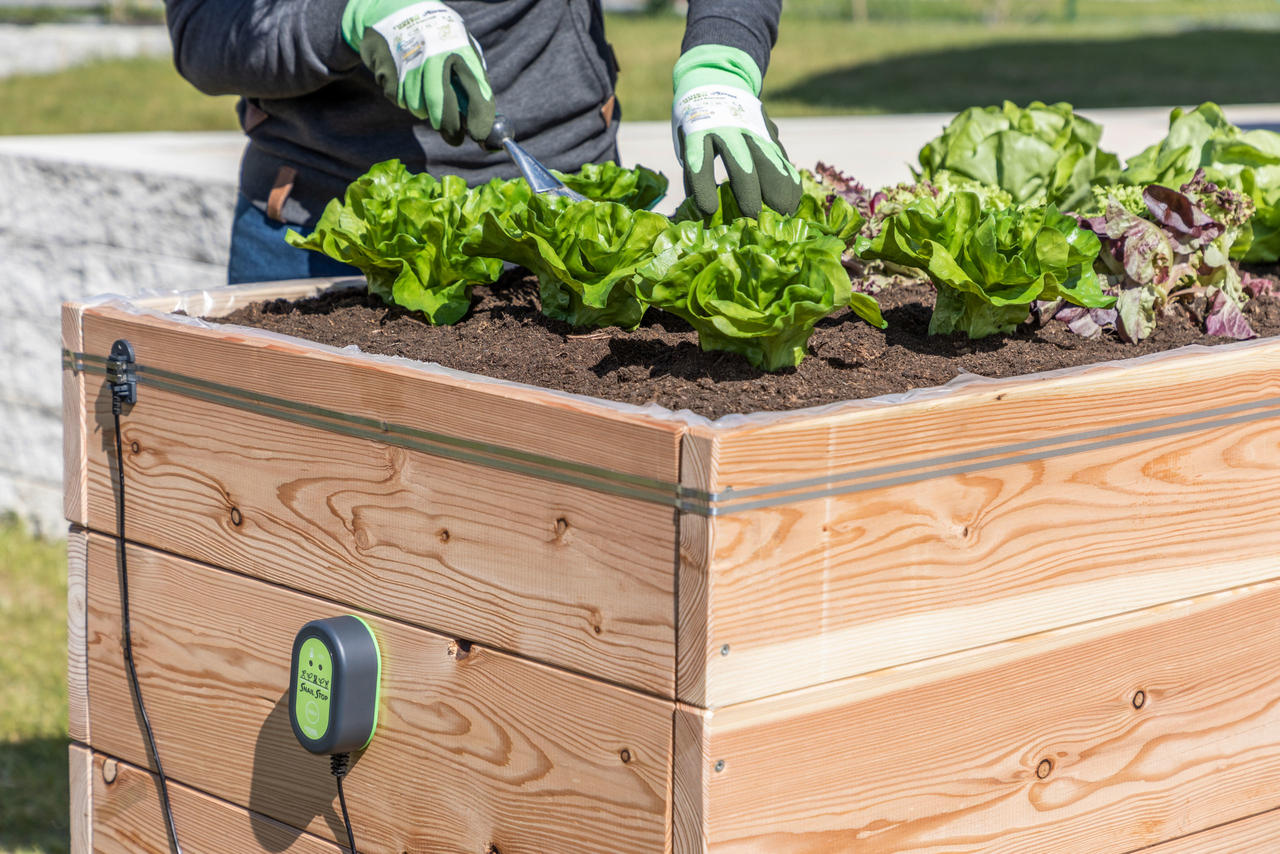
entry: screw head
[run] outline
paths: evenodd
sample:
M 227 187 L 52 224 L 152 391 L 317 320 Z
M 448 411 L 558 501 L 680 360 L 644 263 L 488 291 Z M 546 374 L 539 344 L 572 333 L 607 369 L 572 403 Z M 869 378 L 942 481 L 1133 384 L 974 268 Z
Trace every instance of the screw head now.
M 726 643 L 721 646 L 720 651 L 720 656 L 728 656 L 730 653 L 730 645 Z
M 726 765 L 725 760 L 721 759 L 715 762 L 714 767 L 715 772 L 719 773 L 724 771 Z

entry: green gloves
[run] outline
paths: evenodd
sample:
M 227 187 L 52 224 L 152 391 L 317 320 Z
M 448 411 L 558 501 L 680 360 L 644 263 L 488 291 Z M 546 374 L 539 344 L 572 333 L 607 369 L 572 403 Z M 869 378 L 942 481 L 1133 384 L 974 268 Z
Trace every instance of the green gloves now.
M 387 97 L 419 118 L 426 118 L 452 146 L 462 143 L 464 133 L 478 141 L 486 139 L 493 127 L 495 104 L 479 46 L 469 34 L 460 15 L 439 0 L 348 0 L 342 19 L 342 35 L 380 82 Z
M 719 154 L 728 174 L 730 186 L 744 215 L 755 217 L 760 213 L 762 202 L 780 213 L 794 213 L 802 194 L 800 178 L 778 140 L 776 125 L 768 118 L 758 97 L 762 83 L 762 74 L 750 56 L 740 49 L 718 45 L 702 45 L 686 51 L 673 68 L 674 95 L 672 122 L 674 145 L 684 170 L 685 189 L 705 215 L 714 214 L 719 204 L 714 172 L 714 157 Z

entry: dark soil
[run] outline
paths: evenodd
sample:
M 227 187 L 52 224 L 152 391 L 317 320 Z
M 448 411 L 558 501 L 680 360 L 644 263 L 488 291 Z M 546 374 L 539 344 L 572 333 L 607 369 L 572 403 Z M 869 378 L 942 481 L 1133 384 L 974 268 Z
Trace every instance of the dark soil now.
M 679 318 L 651 309 L 638 330 L 577 330 L 540 314 L 535 278 L 513 270 L 491 287 L 476 287 L 473 311 L 456 326 L 432 327 L 419 315 L 391 306 L 358 290 L 295 302 L 280 300 L 248 306 L 218 321 L 267 329 L 339 347 L 355 344 L 364 352 L 406 357 L 493 377 L 634 404 L 654 401 L 671 409 L 688 409 L 712 419 L 730 413 L 786 410 L 943 384 L 962 373 L 1005 377 L 1154 353 L 1189 344 L 1220 344 L 1227 340 L 1205 335 L 1187 310 L 1179 308 L 1161 320 L 1153 337 L 1135 346 L 1111 336 L 1089 341 L 1072 334 L 1061 321 L 972 342 L 962 335 L 946 337 L 927 335 L 934 290 L 924 283 L 891 287 L 876 294 L 889 328 L 879 331 L 846 311 L 820 322 L 809 342 L 810 354 L 797 369 L 771 374 L 757 371 L 737 354 L 701 352 L 696 334 Z M 1247 313 L 1258 336 L 1280 335 L 1280 299 L 1267 296 L 1250 301 Z

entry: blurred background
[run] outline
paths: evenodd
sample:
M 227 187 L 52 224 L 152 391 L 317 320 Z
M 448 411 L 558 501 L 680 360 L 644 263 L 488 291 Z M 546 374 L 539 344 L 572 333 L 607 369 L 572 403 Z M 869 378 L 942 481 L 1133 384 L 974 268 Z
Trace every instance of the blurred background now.
M 161 1 L 0 0 L 0 309 L 0 343 L 11 369 L 0 393 L 0 646 L 0 800 L 0 854 L 67 851 L 65 567 L 62 551 L 58 304 L 107 291 L 212 287 L 222 283 L 241 140 L 230 97 L 206 97 L 186 84 L 172 68 Z M 1105 125 L 1104 147 L 1127 157 L 1164 135 L 1169 107 L 1216 100 L 1239 126 L 1280 128 L 1280 0 L 786 0 L 780 36 L 767 77 L 764 99 L 797 166 L 822 158 L 874 185 L 904 179 L 920 145 L 938 132 L 951 114 L 973 104 L 1066 100 Z M 683 33 L 682 5 L 664 0 L 606 0 L 608 32 L 620 58 L 619 95 L 623 108 L 622 158 L 675 173 L 669 142 L 670 76 Z

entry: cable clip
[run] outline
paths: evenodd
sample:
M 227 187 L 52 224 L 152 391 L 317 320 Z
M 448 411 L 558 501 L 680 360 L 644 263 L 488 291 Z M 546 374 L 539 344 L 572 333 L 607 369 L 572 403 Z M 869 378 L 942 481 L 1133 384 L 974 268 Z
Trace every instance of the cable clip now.
M 132 345 L 125 338 L 114 341 L 107 361 L 106 372 L 107 381 L 111 391 L 113 412 L 118 414 L 123 404 L 135 405 L 137 398 L 137 380 L 135 355 Z

